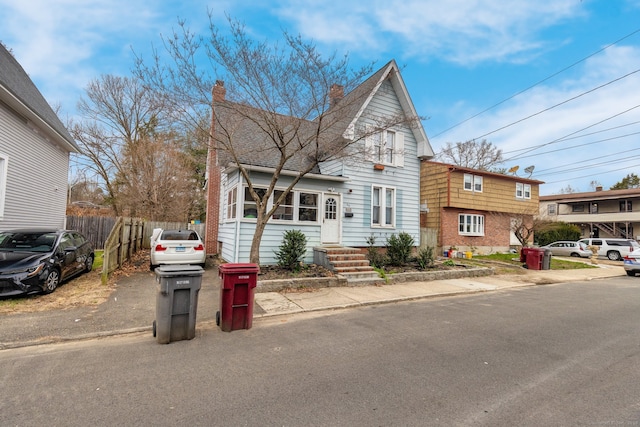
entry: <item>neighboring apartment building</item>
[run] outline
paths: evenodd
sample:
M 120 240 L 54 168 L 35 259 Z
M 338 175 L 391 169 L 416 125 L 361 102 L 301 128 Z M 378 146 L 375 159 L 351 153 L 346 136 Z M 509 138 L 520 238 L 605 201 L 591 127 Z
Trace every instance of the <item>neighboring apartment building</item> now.
M 604 190 L 599 186 L 596 191 L 590 192 L 549 195 L 540 197 L 540 217 L 546 219 L 574 224 L 581 228 L 581 237 L 602 237 L 633 238 L 637 240 L 640 236 L 640 189 Z
M 507 251 L 512 248 L 519 247 L 520 243 L 513 232 L 514 224 L 522 221 L 526 224 L 532 224 L 534 216 L 538 213 L 539 185 L 544 182 L 521 177 L 483 171 L 447 164 L 430 161 L 421 161 L 421 245 L 435 247 L 439 255 L 453 246 L 459 251 L 469 251 L 482 254 Z

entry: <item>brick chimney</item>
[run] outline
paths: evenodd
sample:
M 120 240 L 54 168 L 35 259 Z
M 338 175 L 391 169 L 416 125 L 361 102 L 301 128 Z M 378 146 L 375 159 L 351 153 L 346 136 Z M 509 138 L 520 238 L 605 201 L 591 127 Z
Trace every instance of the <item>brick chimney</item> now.
M 330 107 L 332 107 L 336 105 L 344 96 L 344 86 L 336 84 L 333 84 L 330 88 L 329 98 L 330 100 Z
M 603 189 L 603 187 L 602 186 L 598 186 L 594 189 L 597 191 L 602 191 Z
M 217 80 L 212 89 L 212 109 L 207 158 L 207 198 L 205 236 L 205 254 L 214 256 L 218 254 L 218 239 L 220 215 L 220 197 L 221 171 L 218 164 L 217 153 L 217 145 L 215 139 L 216 122 L 215 111 L 215 103 L 225 101 L 226 90 L 223 81 Z
M 212 91 L 213 101 L 216 102 L 221 102 L 225 101 L 226 94 L 226 90 L 224 87 L 224 82 L 220 80 L 216 80 L 215 84 L 213 87 Z

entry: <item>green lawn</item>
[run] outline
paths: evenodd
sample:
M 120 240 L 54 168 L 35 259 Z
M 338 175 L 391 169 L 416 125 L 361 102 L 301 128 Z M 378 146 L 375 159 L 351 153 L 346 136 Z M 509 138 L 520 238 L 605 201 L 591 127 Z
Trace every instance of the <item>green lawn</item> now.
M 552 257 L 550 268 L 553 270 L 580 269 L 589 268 L 598 268 L 588 262 L 590 261 L 586 259 L 577 258 L 573 261 Z M 484 255 L 474 255 L 472 259 L 502 262 L 519 266 L 523 264 L 519 259 L 519 254 L 509 253 L 496 253 L 498 254 Z

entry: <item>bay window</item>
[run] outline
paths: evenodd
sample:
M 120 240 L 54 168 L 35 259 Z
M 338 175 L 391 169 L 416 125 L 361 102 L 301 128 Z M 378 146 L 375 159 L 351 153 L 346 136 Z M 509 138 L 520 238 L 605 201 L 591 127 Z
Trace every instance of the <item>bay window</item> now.
M 484 215 L 468 214 L 459 214 L 459 235 L 484 236 Z

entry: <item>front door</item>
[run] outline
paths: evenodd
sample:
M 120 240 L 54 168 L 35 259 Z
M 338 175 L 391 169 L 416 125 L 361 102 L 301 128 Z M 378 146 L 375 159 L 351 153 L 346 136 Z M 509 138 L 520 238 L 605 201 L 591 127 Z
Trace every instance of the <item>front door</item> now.
M 323 204 L 322 227 L 321 236 L 322 244 L 340 243 L 340 199 L 338 194 L 324 193 L 323 196 Z

